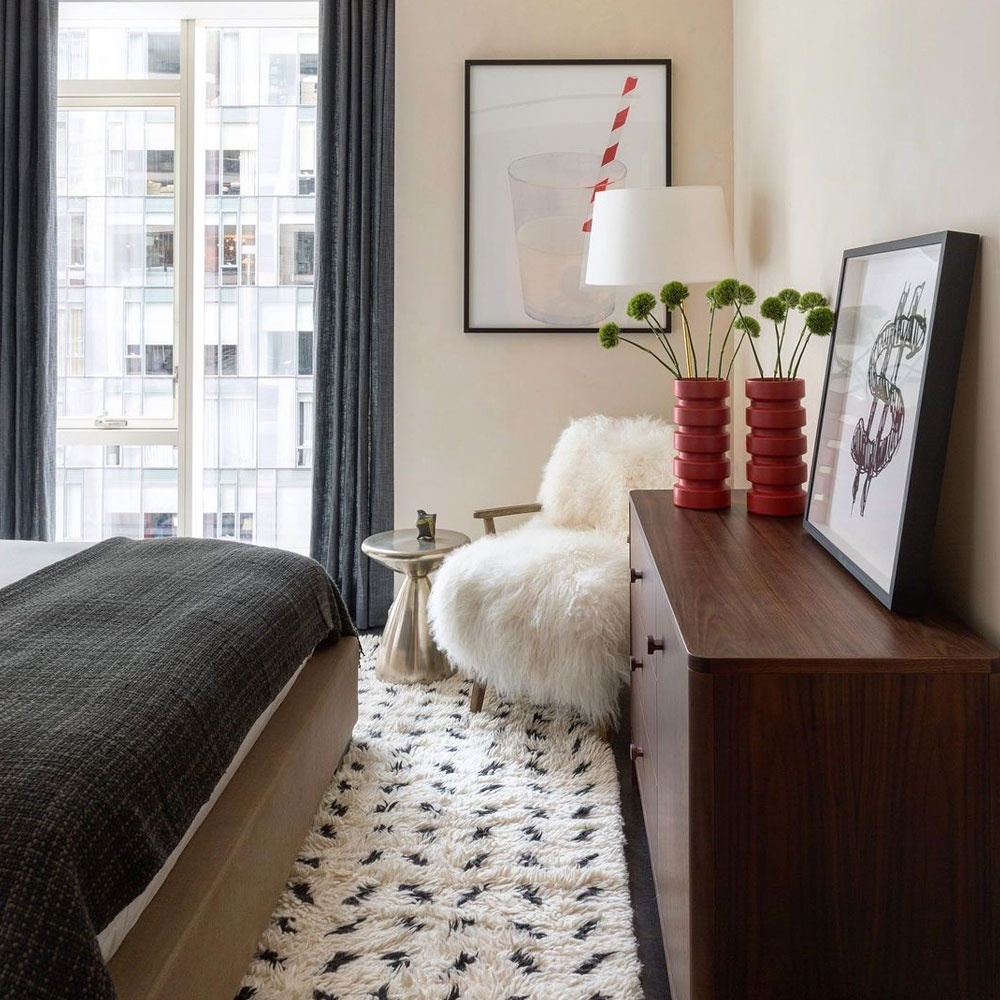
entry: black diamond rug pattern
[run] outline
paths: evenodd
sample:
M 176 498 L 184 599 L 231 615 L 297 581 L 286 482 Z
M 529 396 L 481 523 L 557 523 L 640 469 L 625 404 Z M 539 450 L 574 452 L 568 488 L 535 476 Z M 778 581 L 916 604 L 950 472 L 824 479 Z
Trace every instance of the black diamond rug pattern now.
M 633 931 L 616 771 L 611 748 L 574 714 L 488 696 L 482 714 L 468 712 L 469 681 L 460 676 L 427 685 L 386 685 L 373 676 L 378 637 L 364 637 L 360 681 L 360 718 L 347 753 L 330 786 L 237 996 L 237 1000 L 456 1000 L 641 1000 L 639 965 Z

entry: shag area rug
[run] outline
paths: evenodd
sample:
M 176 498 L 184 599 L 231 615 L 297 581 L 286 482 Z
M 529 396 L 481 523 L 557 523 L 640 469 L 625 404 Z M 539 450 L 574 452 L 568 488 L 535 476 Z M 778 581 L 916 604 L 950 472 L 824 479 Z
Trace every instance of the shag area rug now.
M 327 793 L 236 1000 L 453 1000 L 457 998 L 509 1000 L 639 1000 L 642 996 L 627 877 L 616 771 L 611 749 L 575 714 L 487 697 L 482 714 L 468 712 L 469 681 L 459 676 L 428 685 L 387 685 L 375 679 L 373 666 L 378 637 L 364 639 L 360 683 L 360 718 L 350 747 Z

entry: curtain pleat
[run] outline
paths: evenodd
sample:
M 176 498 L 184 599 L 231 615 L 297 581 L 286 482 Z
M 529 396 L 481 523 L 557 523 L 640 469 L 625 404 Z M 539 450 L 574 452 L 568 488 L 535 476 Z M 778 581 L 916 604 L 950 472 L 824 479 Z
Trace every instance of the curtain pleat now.
M 54 525 L 56 372 L 56 286 L 55 157 L 58 0 L 2 0 L 0 7 L 0 538 L 48 540 Z
M 359 629 L 384 625 L 393 592 L 392 572 L 362 556 L 360 544 L 367 535 L 391 528 L 393 516 L 392 407 L 393 379 L 393 204 L 394 0 L 320 0 L 320 52 L 317 143 L 315 318 L 316 349 L 314 454 L 311 553 L 335 579 Z

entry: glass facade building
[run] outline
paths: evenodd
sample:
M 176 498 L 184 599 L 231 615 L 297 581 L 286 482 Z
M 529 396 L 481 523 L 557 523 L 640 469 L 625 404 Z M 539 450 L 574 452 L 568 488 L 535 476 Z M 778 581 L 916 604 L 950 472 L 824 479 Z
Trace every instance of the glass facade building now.
M 79 99 L 63 101 L 58 120 L 58 308 L 59 416 L 62 429 L 101 426 L 112 440 L 114 428 L 173 425 L 190 417 L 178 410 L 177 379 L 188 379 L 187 391 L 200 394 L 193 446 L 116 443 L 69 443 L 69 432 L 58 450 L 57 537 L 91 539 L 117 534 L 146 537 L 177 533 L 182 463 L 197 463 L 200 488 L 187 532 L 308 551 L 312 452 L 314 219 L 317 39 L 316 28 L 199 26 L 205 63 L 192 71 L 204 89 L 187 149 L 204 165 L 204 188 L 186 200 L 179 198 L 177 181 L 188 165 L 179 162 L 179 119 L 174 107 L 142 106 L 141 98 L 91 108 Z M 168 25 L 145 29 L 67 28 L 60 32 L 60 78 L 67 80 L 105 79 L 150 80 L 177 77 L 182 65 L 180 27 Z M 181 246 L 189 246 L 199 286 L 191 336 L 199 363 L 178 367 L 179 321 L 185 311 L 177 293 Z

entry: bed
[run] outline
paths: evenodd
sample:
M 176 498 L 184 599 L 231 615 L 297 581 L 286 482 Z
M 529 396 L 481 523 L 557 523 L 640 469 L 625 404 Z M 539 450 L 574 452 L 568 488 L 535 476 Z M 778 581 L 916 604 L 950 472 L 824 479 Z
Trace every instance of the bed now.
M 318 565 L 300 556 L 235 543 L 182 539 L 135 542 L 117 538 L 91 547 L 0 541 L 0 996 L 37 997 L 199 998 L 232 998 L 318 804 L 348 741 L 357 713 L 358 641 L 338 593 Z M 36 701 L 48 703 L 55 716 L 31 726 Z M 153 733 L 151 751 L 128 728 L 134 717 L 136 729 Z M 104 617 L 123 607 L 124 622 L 104 623 Z M 73 778 L 56 775 L 69 760 Z M 106 757 L 116 770 L 100 778 Z M 39 833 L 54 815 L 55 832 Z

